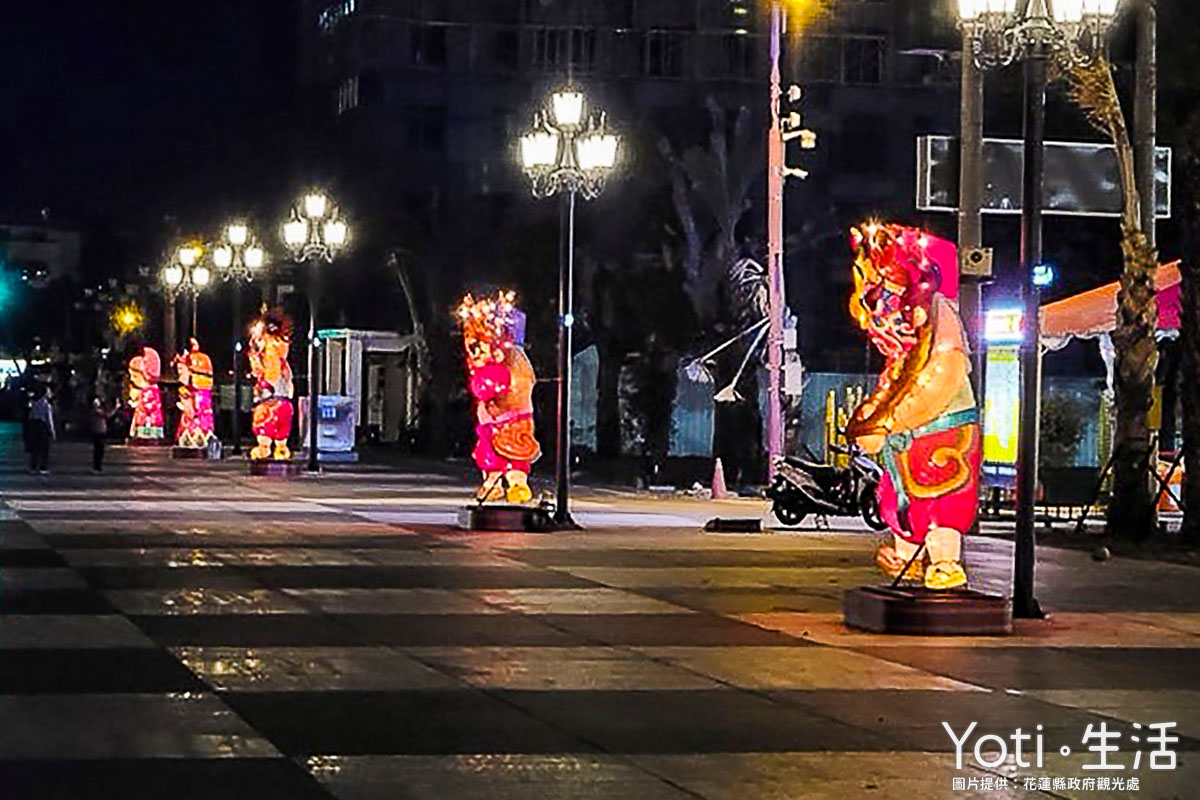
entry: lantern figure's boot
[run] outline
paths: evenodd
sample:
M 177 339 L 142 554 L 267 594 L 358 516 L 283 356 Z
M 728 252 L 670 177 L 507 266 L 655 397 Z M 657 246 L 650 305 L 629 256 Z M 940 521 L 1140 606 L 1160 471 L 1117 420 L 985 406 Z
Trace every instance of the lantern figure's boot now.
M 506 473 L 506 478 L 508 486 L 506 498 L 509 503 L 522 504 L 529 502 L 532 498 L 532 491 L 528 485 L 526 473 L 518 470 L 513 470 Z
M 888 576 L 894 578 L 901 574 L 905 567 L 917 552 L 919 546 L 909 542 L 898 535 L 894 535 L 892 544 L 881 545 L 877 553 L 876 560 L 878 567 Z M 925 572 L 922 558 L 917 558 L 905 573 L 903 580 L 919 582 L 923 580 Z
M 267 459 L 271 457 L 273 441 L 268 437 L 260 435 L 256 437 L 258 445 L 251 450 L 250 457 L 255 460 Z
M 476 493 L 476 499 L 481 502 L 493 502 L 505 499 L 505 491 L 502 478 L 504 473 L 498 472 L 483 472 L 484 481 Z
M 931 563 L 925 574 L 924 581 L 925 587 L 934 590 L 946 590 L 960 587 L 966 584 L 967 576 L 961 561 L 961 533 L 951 528 L 935 527 L 930 529 L 926 539 Z
M 285 440 L 281 440 L 274 443 L 274 458 L 277 460 L 290 460 L 291 456 L 291 452 Z

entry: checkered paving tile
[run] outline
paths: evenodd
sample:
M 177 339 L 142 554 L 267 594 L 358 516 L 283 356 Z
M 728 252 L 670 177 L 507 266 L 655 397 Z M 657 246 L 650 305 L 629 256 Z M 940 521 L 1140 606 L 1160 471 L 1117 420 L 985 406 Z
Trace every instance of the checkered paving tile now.
M 950 792 L 951 777 L 1080 775 L 1077 757 L 1034 770 L 967 768 L 959 774 L 942 721 L 959 730 L 977 720 L 994 734 L 1042 724 L 1047 741 L 1076 745 L 1088 725 L 1130 726 L 1171 717 L 1180 724 L 1176 775 L 1148 775 L 1143 798 L 1170 798 L 1200 778 L 1200 694 L 1190 687 L 1200 666 L 1200 616 L 1153 597 L 1138 607 L 1094 612 L 1095 599 L 1008 639 L 882 639 L 846 631 L 839 623 L 841 589 L 872 580 L 869 547 L 860 535 L 721 537 L 661 525 L 548 536 L 466 535 L 445 526 L 404 524 L 378 515 L 421 510 L 422 482 L 364 473 L 294 486 L 256 483 L 221 464 L 209 475 L 134 453 L 119 478 L 79 476 L 52 487 L 18 474 L 0 526 L 0 783 L 17 798 L 341 798 L 345 800 L 408 798 L 726 798 L 1031 797 L 1038 791 Z M 433 510 L 444 507 L 453 485 L 435 482 Z

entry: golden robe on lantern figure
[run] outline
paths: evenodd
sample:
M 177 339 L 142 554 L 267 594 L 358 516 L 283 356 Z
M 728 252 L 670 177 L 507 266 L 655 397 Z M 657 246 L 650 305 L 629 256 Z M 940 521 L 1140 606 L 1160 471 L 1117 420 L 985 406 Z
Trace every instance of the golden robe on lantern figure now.
M 292 456 L 287 444 L 291 431 L 294 412 L 292 398 L 294 392 L 291 367 L 288 362 L 291 328 L 290 320 L 280 312 L 264 311 L 262 315 L 250 328 L 248 356 L 254 378 L 252 428 L 258 444 L 251 450 L 250 457 L 254 460 L 288 460 Z
M 910 227 L 870 224 L 852 230 L 855 287 L 850 304 L 851 314 L 886 360 L 876 391 L 857 408 L 845 434 L 869 453 L 880 455 L 886 472 L 879 488 L 880 510 L 892 533 L 893 541 L 880 547 L 876 560 L 883 571 L 895 578 L 912 562 L 903 578 L 922 582 L 929 589 L 952 589 L 967 583 L 961 555 L 961 537 L 975 522 L 978 505 L 978 486 L 982 447 L 978 409 L 969 380 L 970 363 L 957 305 L 957 250 L 952 244 Z
M 476 443 L 472 456 L 483 475 L 483 482 L 476 496 L 481 501 L 506 500 L 511 503 L 527 503 L 533 498 L 527 479 L 533 464 L 542 454 L 534 433 L 532 392 L 537 379 L 523 349 L 524 317 L 513 305 L 513 292 L 500 292 L 493 298 L 474 298 L 468 294 L 460 304 L 457 315 L 463 334 L 472 395 L 476 402 Z

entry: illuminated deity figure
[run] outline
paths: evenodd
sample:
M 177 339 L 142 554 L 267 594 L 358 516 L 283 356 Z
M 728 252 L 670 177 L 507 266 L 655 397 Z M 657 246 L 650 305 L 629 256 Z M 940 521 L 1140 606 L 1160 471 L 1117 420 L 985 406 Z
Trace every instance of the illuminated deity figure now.
M 957 256 L 955 246 L 920 231 L 895 225 L 870 224 L 852 231 L 855 288 L 850 303 L 851 314 L 886 360 L 876 391 L 856 409 L 846 434 L 868 453 L 880 454 L 886 472 L 878 490 L 882 516 L 893 534 L 893 541 L 880 547 L 876 560 L 881 569 L 895 578 L 914 560 L 903 578 L 922 582 L 929 589 L 951 589 L 964 585 L 967 579 L 961 556 L 961 537 L 976 521 L 981 447 L 978 409 L 969 380 L 970 363 L 957 305 Z
M 472 455 L 483 476 L 483 482 L 477 494 L 481 501 L 506 500 L 511 503 L 525 503 L 533 498 L 527 480 L 532 465 L 540 456 L 540 448 L 534 436 L 532 393 L 536 380 L 532 367 L 523 350 L 523 315 L 513 307 L 514 293 L 500 292 L 493 298 L 464 298 L 457 311 L 458 322 L 462 327 L 472 394 L 475 399 L 477 441 Z
M 250 328 L 248 355 L 252 374 L 255 378 L 252 429 L 258 444 L 251 450 L 250 457 L 256 460 L 270 459 L 285 460 L 292 458 L 287 442 L 291 432 L 294 411 L 292 402 L 293 392 L 292 372 L 288 360 L 291 330 L 290 321 L 280 312 L 267 312 L 263 314 Z
M 174 358 L 180 383 L 178 407 L 181 413 L 176 435 L 176 443 L 179 447 L 194 448 L 206 448 L 214 435 L 214 420 L 212 403 L 213 369 L 210 357 L 201 351 L 197 340 L 191 337 L 188 351 Z
M 143 347 L 141 354 L 131 359 L 128 370 L 130 387 L 129 392 L 129 401 L 133 412 L 129 436 L 134 440 L 158 441 L 162 439 L 164 434 L 164 423 L 159 382 L 161 375 L 161 360 L 157 351 L 150 347 Z

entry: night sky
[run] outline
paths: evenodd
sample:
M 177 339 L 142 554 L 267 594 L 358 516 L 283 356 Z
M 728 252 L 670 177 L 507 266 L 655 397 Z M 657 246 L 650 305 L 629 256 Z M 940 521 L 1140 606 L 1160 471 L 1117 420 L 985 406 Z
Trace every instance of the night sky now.
M 295 3 L 288 0 L 128 0 L 8 1 L 0 28 L 5 119 L 0 128 L 0 212 L 6 220 L 30 218 L 48 207 L 53 223 L 83 227 L 145 227 L 170 215 L 191 224 L 228 206 L 234 214 L 289 183 L 286 142 L 294 135 Z

